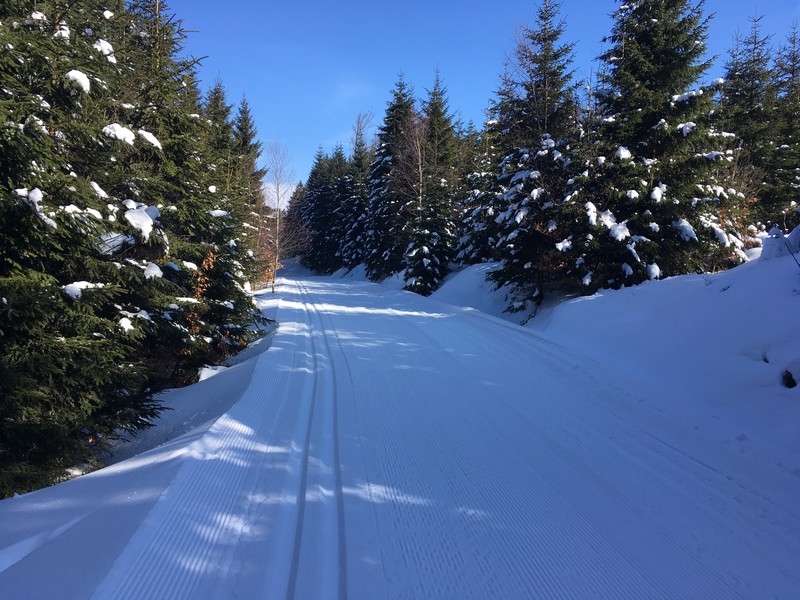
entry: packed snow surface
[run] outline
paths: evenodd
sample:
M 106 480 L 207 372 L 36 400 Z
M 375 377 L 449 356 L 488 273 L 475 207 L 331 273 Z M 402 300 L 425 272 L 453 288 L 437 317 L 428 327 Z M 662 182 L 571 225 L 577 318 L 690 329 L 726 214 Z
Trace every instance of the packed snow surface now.
M 365 282 L 359 274 L 316 278 L 295 269 L 279 281 L 277 293 L 255 296 L 264 313 L 281 322 L 276 334 L 238 362 L 199 383 L 162 396 L 171 408 L 156 427 L 116 453 L 119 460 L 173 437 L 162 445 L 88 475 L 53 487 L 0 502 L 0 596 L 12 598 L 366 598 L 615 598 L 797 598 L 800 576 L 800 393 L 781 384 L 781 372 L 800 368 L 800 270 L 790 256 L 779 256 L 716 275 L 673 278 L 546 307 L 524 328 L 459 304 L 496 312 L 503 303 L 482 280 L 491 265 L 478 265 L 455 275 L 431 299 Z

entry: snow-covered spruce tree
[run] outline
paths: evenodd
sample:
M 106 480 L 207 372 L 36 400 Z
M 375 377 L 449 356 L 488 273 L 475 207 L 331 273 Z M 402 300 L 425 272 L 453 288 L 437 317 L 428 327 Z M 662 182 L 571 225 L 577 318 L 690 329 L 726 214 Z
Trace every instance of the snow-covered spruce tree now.
M 354 129 L 353 150 L 346 177 L 345 202 L 342 206 L 342 211 L 345 222 L 343 243 L 341 254 L 344 268 L 351 269 L 364 262 L 364 254 L 366 247 L 366 228 L 368 220 L 369 198 L 368 182 L 371 164 L 373 159 L 372 152 L 366 140 L 366 130 L 370 121 L 370 115 L 359 114 Z
M 325 155 L 322 150 L 318 151 L 307 182 L 304 203 L 302 211 L 302 218 L 309 235 L 308 245 L 303 256 L 303 264 L 310 269 L 322 273 L 332 273 L 343 266 L 341 255 L 342 231 L 339 211 L 342 201 L 340 181 L 347 174 L 347 161 L 342 146 L 337 146 L 331 156 Z
M 750 198 L 760 198 L 762 194 L 762 185 L 774 148 L 777 121 L 775 107 L 777 92 L 771 68 L 771 58 L 773 51 L 769 36 L 763 35 L 761 26 L 762 16 L 750 18 L 750 30 L 747 36 L 737 35 L 725 66 L 724 82 L 720 88 L 719 105 L 715 113 L 715 125 L 719 130 L 736 135 L 733 145 L 735 152 L 729 179 L 731 184 Z M 760 213 L 757 203 L 755 213 Z
M 306 185 L 300 181 L 295 187 L 289 200 L 282 223 L 283 258 L 302 258 L 307 250 L 310 236 L 303 219 L 306 202 Z
M 763 220 L 765 224 L 776 224 L 786 232 L 800 224 L 800 213 L 798 213 L 798 198 L 800 194 L 800 35 L 795 23 L 778 51 L 773 72 L 778 94 L 774 116 L 776 121 L 774 150 L 765 170 L 765 188 L 755 211 Z
M 459 224 L 459 231 L 456 249 L 456 257 L 458 261 L 468 264 L 472 264 L 496 260 L 500 257 L 496 253 L 495 244 L 497 229 L 497 192 L 499 188 L 497 177 L 500 160 L 500 144 L 502 140 L 502 134 L 498 127 L 499 123 L 495 118 L 487 119 L 483 130 L 477 137 L 475 149 L 471 159 L 471 169 L 463 175 L 464 187 L 458 216 Z
M 411 216 L 409 241 L 404 258 L 406 289 L 427 296 L 437 289 L 449 270 L 455 247 L 453 212 L 454 197 L 458 190 L 456 166 L 456 142 L 452 117 L 449 112 L 445 89 L 438 71 L 434 83 L 423 106 L 422 115 L 407 128 L 399 168 L 402 173 L 408 171 L 407 188 L 415 196 L 409 212 Z
M 529 310 L 540 303 L 545 293 L 556 287 L 563 271 L 563 264 L 556 247 L 564 221 L 560 212 L 565 187 L 570 176 L 575 145 L 580 137 L 577 103 L 570 65 L 572 61 L 572 45 L 561 42 L 564 25 L 559 19 L 560 3 L 544 0 L 539 7 L 534 27 L 524 29 L 515 50 L 510 89 L 504 101 L 497 103 L 514 113 L 503 117 L 504 121 L 513 124 L 513 130 L 509 133 L 514 144 L 500 162 L 500 171 L 497 177 L 498 194 L 494 202 L 496 208 L 503 210 L 495 217 L 496 231 L 495 249 L 503 260 L 501 268 L 492 272 L 490 277 L 500 286 L 509 286 L 511 290 L 511 310 Z
M 146 390 L 148 373 L 139 357 L 145 333 L 133 326 L 134 314 L 124 314 L 131 288 L 151 288 L 146 269 L 112 260 L 107 249 L 119 239 L 117 215 L 123 206 L 112 205 L 98 182 L 114 164 L 116 153 L 108 138 L 127 134 L 116 128 L 106 129 L 121 75 L 110 42 L 111 20 L 122 4 L 86 1 L 78 3 L 44 2 L 35 11 L 31 2 L 5 2 L 0 19 L 2 53 L 0 118 L 5 125 L 0 130 L 0 196 L 0 387 L 0 496 L 55 481 L 77 460 L 89 460 L 122 430 L 135 431 L 145 427 L 158 410 Z
M 397 158 L 401 150 L 408 126 L 416 114 L 413 92 L 401 75 L 396 84 L 386 110 L 384 121 L 378 132 L 378 143 L 368 182 L 370 198 L 369 203 L 368 223 L 366 227 L 366 243 L 365 262 L 368 276 L 375 282 L 402 271 L 404 255 L 409 242 L 406 209 L 408 198 L 399 192 L 397 178 Z
M 234 190 L 227 169 L 218 164 L 230 156 L 228 149 L 221 149 L 210 140 L 220 136 L 212 122 L 202 118 L 193 61 L 179 58 L 184 35 L 178 20 L 168 13 L 164 3 L 151 0 L 133 0 L 127 44 L 136 67 L 129 76 L 126 91 L 133 97 L 125 103 L 125 117 L 132 127 L 149 131 L 162 147 L 147 162 L 123 166 L 140 175 L 127 191 L 135 201 L 156 204 L 169 245 L 161 263 L 164 278 L 177 286 L 167 307 L 168 328 L 158 339 L 153 349 L 153 358 L 165 378 L 190 380 L 200 364 L 216 360 L 241 348 L 252 334 L 248 329 L 255 316 L 252 303 L 245 290 L 247 264 L 253 260 L 245 241 L 243 187 Z
M 601 287 L 618 287 L 664 276 L 719 268 L 740 260 L 741 251 L 731 215 L 739 209 L 743 197 L 736 191 L 719 186 L 715 170 L 727 164 L 725 153 L 719 151 L 720 139 L 711 128 L 712 92 L 697 85 L 709 63 L 703 58 L 708 23 L 701 6 L 686 1 L 644 0 L 622 5 L 615 13 L 610 49 L 600 57 L 604 63 L 597 100 L 601 118 L 592 155 L 568 187 L 563 206 L 563 239 L 558 242 L 567 266 L 562 288 L 579 293 L 590 293 Z
M 259 165 L 263 150 L 262 143 L 257 139 L 258 134 L 247 99 L 243 97 L 238 106 L 233 126 L 233 153 L 234 157 L 232 177 L 235 186 L 240 189 L 244 203 L 244 219 L 242 236 L 246 234 L 248 240 L 247 249 L 253 251 L 255 256 L 246 274 L 251 281 L 257 281 L 268 268 L 271 263 L 269 257 L 263 254 L 264 245 L 259 243 L 263 236 L 269 232 L 273 216 L 268 209 L 263 188 L 267 170 Z

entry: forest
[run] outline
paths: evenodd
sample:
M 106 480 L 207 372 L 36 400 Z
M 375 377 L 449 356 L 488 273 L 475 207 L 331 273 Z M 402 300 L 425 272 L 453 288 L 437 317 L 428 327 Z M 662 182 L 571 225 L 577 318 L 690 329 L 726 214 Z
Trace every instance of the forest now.
M 341 145 L 328 154 L 319 151 L 307 183 L 296 191 L 285 221 L 303 243 L 301 254 L 304 265 L 322 274 L 363 265 L 370 280 L 401 276 L 408 290 L 428 295 L 437 289 L 449 272 L 465 264 L 492 261 L 500 264 L 489 276 L 508 291 L 509 309 L 532 317 L 545 298 L 592 294 L 602 288 L 618 288 L 673 275 L 722 270 L 747 260 L 745 252 L 776 226 L 785 232 L 800 222 L 797 209 L 800 108 L 800 39 L 795 25 L 777 47 L 761 28 L 761 17 L 751 18 L 747 35 L 737 35 L 724 63 L 724 77 L 705 82 L 713 59 L 707 56 L 706 39 L 713 20 L 704 14 L 702 3 L 645 1 L 619 5 L 593 81 L 576 81 L 572 43 L 565 40 L 560 2 L 541 0 L 534 21 L 522 30 L 503 71 L 484 124 L 461 123 L 450 106 L 443 77 L 437 72 L 434 85 L 421 102 L 402 75 L 396 82 L 374 145 L 364 139 L 364 114 L 356 122 L 353 148 L 348 155 Z

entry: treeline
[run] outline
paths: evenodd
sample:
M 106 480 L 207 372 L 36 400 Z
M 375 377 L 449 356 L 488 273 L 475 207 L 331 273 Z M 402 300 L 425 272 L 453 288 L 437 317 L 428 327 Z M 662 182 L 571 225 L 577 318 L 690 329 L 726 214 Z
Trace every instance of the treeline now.
M 154 391 L 194 380 L 199 365 L 217 361 L 243 348 L 252 338 L 257 315 L 247 286 L 261 275 L 266 219 L 258 160 L 261 148 L 246 100 L 242 100 L 234 115 L 219 82 L 203 98 L 196 77 L 196 61 L 181 56 L 184 31 L 161 0 L 105 0 L 53 1 L 6 0 L 0 9 L 0 297 L 0 497 L 56 481 L 79 460 L 90 464 L 120 434 L 146 428 L 161 409 L 151 396 Z
M 786 229 L 798 223 L 796 200 L 800 177 L 800 39 L 795 26 L 777 49 L 760 29 L 760 18 L 752 19 L 749 35 L 737 37 L 725 65 L 725 77 L 702 86 L 712 61 L 705 55 L 709 21 L 698 2 L 649 0 L 619 3 L 595 80 L 576 82 L 573 69 L 573 44 L 565 42 L 559 1 L 541 0 L 533 25 L 524 29 L 506 66 L 482 132 L 454 121 L 440 76 L 420 108 L 404 78 L 397 82 L 374 144 L 366 144 L 360 124 L 350 157 L 338 146 L 330 156 L 319 152 L 308 180 L 289 204 L 290 223 L 307 237 L 300 255 L 307 267 L 325 273 L 362 264 L 373 281 L 401 273 L 408 289 L 429 295 L 456 264 L 499 261 L 490 278 L 509 291 L 509 309 L 533 313 L 548 294 L 590 294 L 601 288 L 616 288 L 666 276 L 727 268 L 746 259 L 744 250 L 759 243 L 757 231 L 776 226 Z

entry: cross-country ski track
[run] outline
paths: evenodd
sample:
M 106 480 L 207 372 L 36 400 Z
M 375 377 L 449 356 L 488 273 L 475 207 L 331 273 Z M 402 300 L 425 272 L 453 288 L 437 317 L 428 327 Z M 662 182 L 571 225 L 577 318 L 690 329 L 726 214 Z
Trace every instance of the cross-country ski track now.
M 223 415 L 166 445 L 72 481 L 0 503 L 0 598 L 193 599 L 437 598 L 718 599 L 800 598 L 800 486 L 773 474 L 773 467 L 695 431 L 692 422 L 668 410 L 670 390 L 642 386 L 537 333 L 474 311 L 362 282 L 309 277 L 281 280 L 275 317 L 280 324 L 268 350 L 257 356 L 248 387 Z

